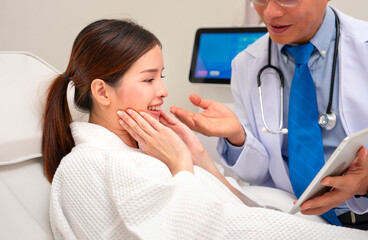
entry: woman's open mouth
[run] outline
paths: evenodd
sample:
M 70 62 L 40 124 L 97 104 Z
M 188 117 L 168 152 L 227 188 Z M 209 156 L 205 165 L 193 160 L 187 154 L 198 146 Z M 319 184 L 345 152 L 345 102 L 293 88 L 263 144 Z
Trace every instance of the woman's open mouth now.
M 152 106 L 148 106 L 147 108 L 150 114 L 155 116 L 159 116 L 161 112 L 160 113 L 161 107 L 161 105 L 150 105 Z

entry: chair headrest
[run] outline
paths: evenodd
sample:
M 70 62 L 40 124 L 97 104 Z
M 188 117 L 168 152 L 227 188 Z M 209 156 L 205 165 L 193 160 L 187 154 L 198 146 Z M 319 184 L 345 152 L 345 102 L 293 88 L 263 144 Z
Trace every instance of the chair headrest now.
M 6 165 L 23 161 L 41 156 L 41 139 L 43 99 L 50 81 L 59 74 L 57 70 L 38 57 L 26 52 L 0 52 L 0 78 L 2 89 L 0 96 L 1 121 L 0 128 L 0 165 Z

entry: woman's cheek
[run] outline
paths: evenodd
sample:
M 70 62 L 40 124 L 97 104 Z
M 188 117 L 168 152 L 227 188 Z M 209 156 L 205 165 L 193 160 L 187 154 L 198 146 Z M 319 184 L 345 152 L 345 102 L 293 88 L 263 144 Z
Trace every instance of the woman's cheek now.
M 120 100 L 121 104 L 127 107 L 137 110 L 146 110 L 146 103 L 145 98 L 147 98 L 147 96 L 142 89 L 137 88 L 134 88 L 130 89 L 125 89 L 122 94 L 121 96 L 123 96 Z

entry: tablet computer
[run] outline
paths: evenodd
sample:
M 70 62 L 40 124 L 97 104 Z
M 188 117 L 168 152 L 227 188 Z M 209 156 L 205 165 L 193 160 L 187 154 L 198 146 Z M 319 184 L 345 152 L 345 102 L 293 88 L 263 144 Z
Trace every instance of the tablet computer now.
M 331 188 L 324 186 L 320 183 L 322 179 L 328 176 L 338 176 L 343 174 L 355 159 L 357 155 L 358 150 L 363 146 L 368 146 L 368 128 L 367 128 L 345 138 L 338 146 L 333 153 L 329 159 L 321 169 L 294 205 L 289 211 L 289 213 L 294 214 L 301 210 L 300 205 L 307 200 L 321 195 Z
M 189 77 L 190 82 L 197 83 L 229 84 L 231 77 L 231 61 L 236 55 L 262 36 L 267 33 L 266 27 L 246 27 L 242 28 L 199 28 L 196 33 L 191 62 Z

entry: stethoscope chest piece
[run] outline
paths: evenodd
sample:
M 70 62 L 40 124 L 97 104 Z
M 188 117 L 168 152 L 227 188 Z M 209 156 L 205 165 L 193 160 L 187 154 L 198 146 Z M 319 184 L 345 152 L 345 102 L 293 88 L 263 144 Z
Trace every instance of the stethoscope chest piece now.
M 328 113 L 324 113 L 319 116 L 318 122 L 321 127 L 327 130 L 331 130 L 336 124 L 336 115 L 332 112 Z

